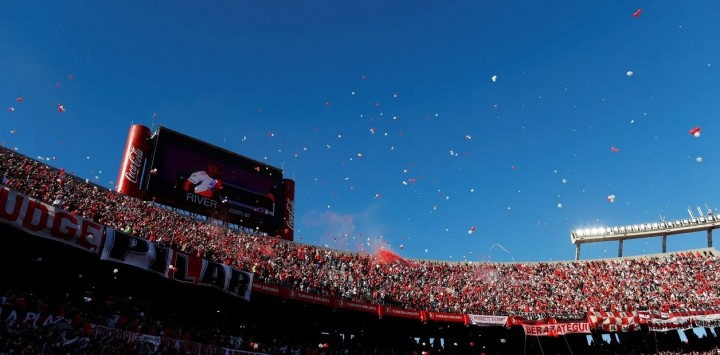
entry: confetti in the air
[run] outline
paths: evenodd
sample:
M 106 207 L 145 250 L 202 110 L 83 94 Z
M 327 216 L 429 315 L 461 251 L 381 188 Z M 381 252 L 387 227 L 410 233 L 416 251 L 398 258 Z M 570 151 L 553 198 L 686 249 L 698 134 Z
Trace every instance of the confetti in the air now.
M 63 104 L 61 103 L 59 103 L 57 108 L 58 112 L 62 112 L 61 113 L 66 111 L 66 109 L 65 109 Z
M 620 152 L 620 149 L 616 147 L 615 148 L 614 146 L 610 148 L 611 152 L 616 153 Z
M 19 97 L 15 100 L 19 103 L 22 103 L 24 99 L 22 98 L 24 97 Z
M 608 202 L 613 203 L 617 197 L 613 194 L 607 197 Z
M 700 133 L 701 129 L 700 127 L 696 127 L 690 130 L 690 134 L 696 137 L 700 137 Z
M 557 206 L 557 208 L 563 208 L 563 204 L 562 203 L 558 203 Z
M 491 78 L 492 82 L 496 82 L 497 78 L 497 75 L 493 75 Z
M 644 10 L 640 9 L 638 9 L 634 12 L 633 17 L 635 18 L 639 17 L 639 16 L 642 12 Z
M 15 108 L 13 107 L 9 107 L 8 110 L 10 112 L 14 112 L 15 110 Z
M 475 233 L 473 232 L 477 229 L 475 228 L 477 227 L 473 226 L 468 230 L 468 234 L 470 234 Z
M 632 71 L 627 71 L 626 75 L 629 77 L 633 76 L 634 74 L 634 72 Z
M 697 157 L 696 160 L 697 163 L 702 163 L 703 159 L 702 157 Z

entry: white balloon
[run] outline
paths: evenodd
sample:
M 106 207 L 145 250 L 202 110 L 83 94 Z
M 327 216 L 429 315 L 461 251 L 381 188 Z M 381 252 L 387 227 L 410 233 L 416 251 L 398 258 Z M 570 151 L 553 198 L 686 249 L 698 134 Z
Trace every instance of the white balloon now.
M 120 271 L 118 269 L 114 269 L 113 272 L 114 273 L 116 274 Z
M 557 206 L 558 208 L 562 208 L 564 206 L 560 203 L 558 203 Z
M 627 71 L 626 75 L 629 77 L 633 76 L 634 72 L 632 71 Z
M 703 158 L 701 157 L 697 157 L 696 160 L 696 162 L 701 163 L 703 160 Z

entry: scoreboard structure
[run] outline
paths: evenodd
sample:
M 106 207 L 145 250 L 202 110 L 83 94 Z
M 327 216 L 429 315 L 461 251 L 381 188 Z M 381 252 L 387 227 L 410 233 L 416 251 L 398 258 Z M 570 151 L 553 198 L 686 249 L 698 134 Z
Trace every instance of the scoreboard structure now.
M 274 167 L 161 126 L 154 132 L 144 125 L 134 125 L 130 128 L 116 187 L 117 192 L 134 197 L 153 201 L 172 207 L 261 231 L 290 241 L 294 240 L 294 211 L 295 185 L 293 180 L 284 178 L 282 169 Z

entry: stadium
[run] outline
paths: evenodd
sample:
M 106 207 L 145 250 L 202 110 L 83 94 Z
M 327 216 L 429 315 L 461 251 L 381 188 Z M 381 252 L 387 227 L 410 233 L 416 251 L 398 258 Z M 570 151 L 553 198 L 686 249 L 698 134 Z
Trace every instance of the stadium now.
M 2 239 L 0 266 L 0 353 L 147 354 L 634 354 L 720 354 L 720 274 L 717 251 L 713 248 L 631 257 L 581 261 L 525 263 L 460 262 L 405 259 L 387 250 L 372 254 L 350 253 L 293 241 L 294 183 L 282 177 L 282 171 L 162 127 L 151 136 L 148 127 L 132 126 L 116 192 L 3 147 L 0 154 L 3 185 L 0 194 Z M 214 178 L 209 184 L 218 193 L 201 195 L 202 178 L 178 163 L 222 166 L 227 181 Z M 598 235 L 615 234 L 606 240 L 639 237 L 633 231 L 573 232 L 573 243 L 599 241 Z M 183 188 L 185 180 L 193 183 L 195 190 Z

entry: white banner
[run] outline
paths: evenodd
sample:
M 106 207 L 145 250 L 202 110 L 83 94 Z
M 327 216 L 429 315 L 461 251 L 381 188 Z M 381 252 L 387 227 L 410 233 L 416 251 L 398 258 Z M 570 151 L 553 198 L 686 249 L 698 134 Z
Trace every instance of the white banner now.
M 484 326 L 505 326 L 508 320 L 508 316 L 500 316 L 478 315 L 470 314 L 469 317 L 471 323 L 475 325 Z
M 107 227 L 106 237 L 100 259 L 133 266 L 159 275 L 177 282 L 208 286 L 219 289 L 238 297 L 248 300 L 250 299 L 253 277 L 252 273 L 236 269 L 224 264 L 202 259 L 192 255 L 184 254 L 156 244 L 140 237 L 136 237 Z
M 83 219 L 82 217 L 73 215 L 61 209 L 25 195 L 3 186 L 0 190 L 0 222 L 9 224 L 16 228 L 33 235 L 60 242 L 98 255 L 103 232 L 103 226 L 97 223 Z

